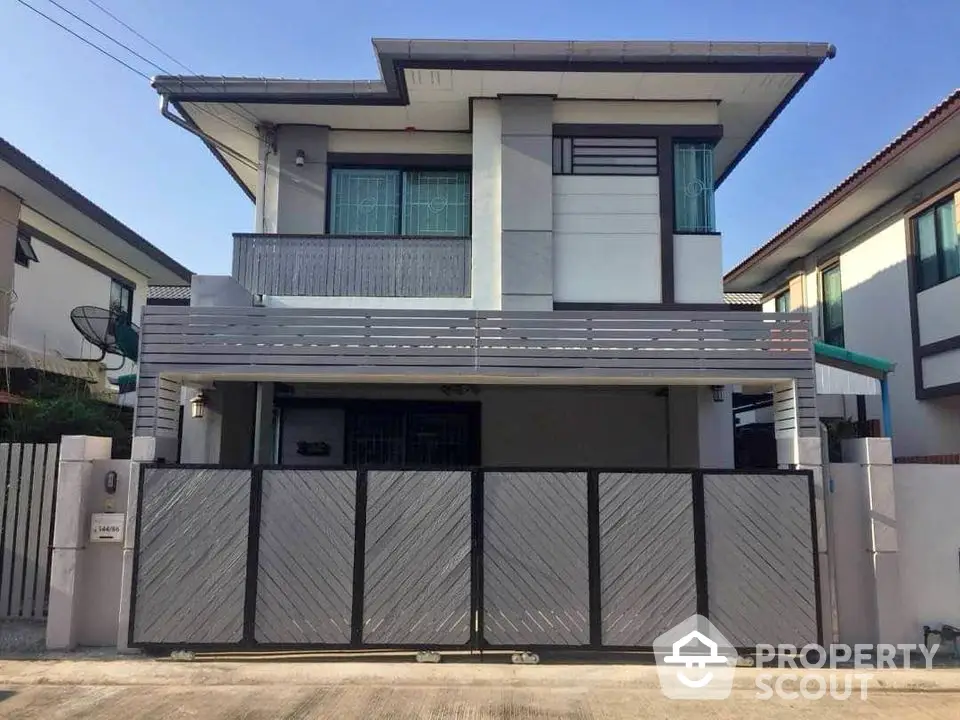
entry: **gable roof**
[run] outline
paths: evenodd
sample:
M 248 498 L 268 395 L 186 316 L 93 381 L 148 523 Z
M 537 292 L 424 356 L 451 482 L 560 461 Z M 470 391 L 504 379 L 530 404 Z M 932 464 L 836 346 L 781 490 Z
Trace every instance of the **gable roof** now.
M 0 185 L 21 198 L 24 204 L 145 275 L 153 282 L 173 284 L 189 284 L 192 273 L 186 268 L 14 146 L 0 137 Z
M 776 235 L 748 256 L 724 276 L 724 288 L 729 291 L 749 291 L 760 287 L 763 282 L 783 271 L 792 260 L 805 256 L 865 215 L 879 207 L 960 155 L 960 90 L 958 88 L 843 180 Z

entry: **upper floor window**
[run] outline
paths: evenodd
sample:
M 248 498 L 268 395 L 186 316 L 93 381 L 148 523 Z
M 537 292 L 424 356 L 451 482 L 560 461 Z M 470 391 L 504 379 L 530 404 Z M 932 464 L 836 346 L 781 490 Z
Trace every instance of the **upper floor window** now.
M 777 295 L 774 300 L 775 304 L 775 312 L 780 313 L 785 313 L 790 312 L 790 291 L 787 289 Z
M 335 168 L 331 170 L 329 232 L 336 235 L 395 236 L 444 236 L 465 237 L 470 235 L 470 183 L 468 171 L 452 170 L 412 170 L 368 168 Z
M 111 280 L 110 299 L 110 309 L 124 314 L 128 319 L 132 319 L 133 289 L 128 285 L 121 283 L 116 280 Z
M 917 265 L 917 290 L 922 291 L 960 275 L 960 256 L 954 198 L 951 196 L 914 217 L 912 221 Z
M 822 318 L 823 340 L 828 344 L 839 347 L 844 347 L 844 335 L 842 289 L 840 269 L 840 265 L 837 263 L 821 271 Z
M 712 143 L 698 142 L 677 142 L 674 148 L 675 231 L 679 233 L 712 233 L 716 231 L 715 222 L 714 191 L 714 147 Z
M 15 262 L 24 267 L 29 267 L 30 262 L 37 262 L 38 258 L 32 244 L 31 238 L 26 232 L 19 231 L 16 238 L 15 257 Z

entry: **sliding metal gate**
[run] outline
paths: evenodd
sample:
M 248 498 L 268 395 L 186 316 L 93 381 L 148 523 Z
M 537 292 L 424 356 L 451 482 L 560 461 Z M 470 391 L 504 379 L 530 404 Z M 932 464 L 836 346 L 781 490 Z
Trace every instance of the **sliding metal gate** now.
M 821 642 L 812 474 L 799 471 L 773 471 L 763 474 L 728 471 L 556 470 L 483 469 L 463 470 L 378 470 L 144 465 L 140 478 L 130 644 L 139 647 L 239 647 L 601 649 L 648 649 L 659 635 L 696 612 L 710 617 L 733 644 Z

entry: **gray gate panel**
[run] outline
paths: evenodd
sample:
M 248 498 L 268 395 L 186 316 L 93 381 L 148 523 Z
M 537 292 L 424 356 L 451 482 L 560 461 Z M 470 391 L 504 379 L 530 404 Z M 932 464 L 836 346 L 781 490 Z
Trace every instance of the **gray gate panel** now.
M 348 644 L 351 639 L 356 473 L 351 471 L 295 470 L 263 470 L 255 637 L 260 643 Z
M 599 510 L 602 643 L 609 646 L 650 646 L 658 636 L 697 611 L 692 484 L 692 475 L 676 473 L 644 474 L 601 473 L 599 477 Z
M 784 475 L 739 474 L 735 475 L 704 475 L 706 534 L 707 574 L 710 619 L 734 646 L 753 646 L 759 643 L 788 643 L 800 645 L 818 642 L 814 565 L 808 479 L 805 475 Z
M 133 642 L 138 643 L 232 643 L 242 640 L 251 480 L 251 470 L 175 468 L 149 468 L 144 471 L 139 528 L 138 564 Z
M 370 471 L 368 475 L 365 565 L 363 642 L 368 643 L 414 643 L 426 645 L 467 644 L 470 636 L 471 473 L 464 471 Z
M 586 645 L 589 641 L 588 537 L 587 520 L 587 482 L 585 473 L 521 472 L 488 472 L 484 481 L 484 543 L 483 550 L 484 638 L 493 645 Z

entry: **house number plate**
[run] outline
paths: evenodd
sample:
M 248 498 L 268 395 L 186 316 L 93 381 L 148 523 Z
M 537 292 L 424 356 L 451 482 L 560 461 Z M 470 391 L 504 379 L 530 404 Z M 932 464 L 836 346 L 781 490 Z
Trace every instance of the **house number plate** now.
M 125 522 L 125 513 L 93 513 L 91 519 L 91 529 L 90 542 L 121 542 L 123 538 L 123 534 Z

